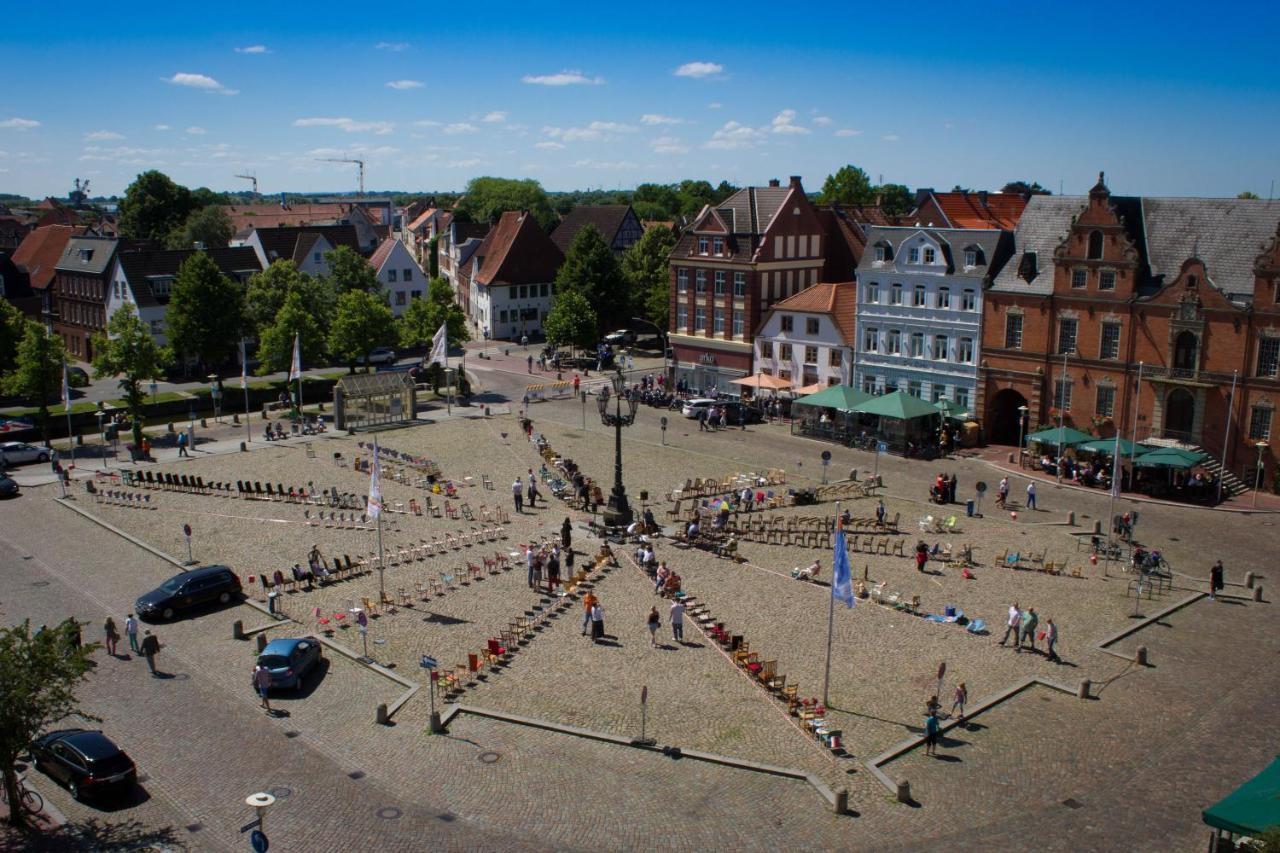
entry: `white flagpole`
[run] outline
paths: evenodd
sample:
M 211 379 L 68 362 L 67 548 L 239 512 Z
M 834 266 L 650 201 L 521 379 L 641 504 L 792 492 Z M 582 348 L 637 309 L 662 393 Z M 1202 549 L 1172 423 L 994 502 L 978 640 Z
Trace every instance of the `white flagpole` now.
M 823 686 L 823 705 L 826 706 L 829 702 L 829 683 L 833 642 L 834 607 L 835 595 L 835 585 L 836 581 L 834 572 L 835 568 L 833 555 L 832 577 L 831 579 L 832 589 L 829 597 L 828 630 Z M 836 510 L 835 529 L 839 530 L 840 520 L 840 502 L 836 501 Z
M 373 444 L 369 498 L 367 502 L 367 508 L 375 516 L 377 536 L 377 545 L 379 564 L 379 606 L 385 599 L 385 555 L 383 547 L 382 500 L 380 489 L 380 459 L 376 436 Z
M 74 468 L 75 464 L 75 439 L 72 428 L 71 413 L 71 405 L 69 379 L 67 364 L 64 357 L 63 368 L 63 387 L 64 409 L 67 421 L 68 435 L 71 459 L 71 467 Z
M 1234 399 L 1239 371 L 1233 371 L 1233 379 L 1228 408 L 1228 418 L 1224 440 L 1220 473 L 1218 479 L 1216 502 L 1221 504 L 1223 487 L 1223 476 L 1226 472 L 1226 461 L 1232 424 L 1232 417 L 1234 410 Z
M 241 384 L 244 396 L 245 414 L 245 425 L 247 442 L 251 442 L 252 438 L 250 423 L 250 417 L 249 400 L 247 376 L 247 362 L 245 340 L 242 338 L 240 342 L 240 352 L 242 364 L 242 371 Z
M 1141 385 L 1144 363 L 1140 360 L 1135 392 L 1134 413 L 1132 429 L 1131 450 L 1130 461 L 1131 491 L 1135 491 L 1136 469 L 1135 464 L 1138 426 L 1139 408 L 1139 401 L 1141 390 Z

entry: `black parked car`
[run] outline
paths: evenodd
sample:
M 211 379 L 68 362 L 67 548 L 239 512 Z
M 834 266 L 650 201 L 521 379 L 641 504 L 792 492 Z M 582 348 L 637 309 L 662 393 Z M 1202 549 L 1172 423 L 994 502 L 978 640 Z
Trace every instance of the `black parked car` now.
M 141 618 L 148 619 L 161 618 L 167 620 L 172 619 L 177 613 L 215 602 L 225 604 L 241 597 L 242 591 L 239 578 L 230 568 L 220 565 L 214 565 L 183 572 L 167 580 L 157 588 L 139 597 L 134 608 Z
M 0 473 L 0 497 L 6 498 L 19 496 L 20 491 L 18 483 L 6 475 Z
M 737 426 L 741 423 L 740 419 L 745 412 L 745 424 L 760 424 L 764 419 L 762 411 L 756 407 L 738 402 L 730 401 L 728 402 L 718 402 L 717 405 L 725 407 L 726 423 L 730 426 Z
M 66 729 L 47 733 L 32 743 L 30 750 L 33 762 L 37 768 L 59 783 L 65 785 L 76 800 L 130 790 L 137 783 L 137 771 L 133 760 L 100 731 L 77 729 Z

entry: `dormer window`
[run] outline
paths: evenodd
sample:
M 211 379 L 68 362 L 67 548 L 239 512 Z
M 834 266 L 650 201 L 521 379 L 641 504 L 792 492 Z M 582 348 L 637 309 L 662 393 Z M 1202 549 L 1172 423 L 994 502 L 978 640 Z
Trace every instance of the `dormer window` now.
M 920 257 L 920 250 L 916 247 L 911 247 L 909 250 L 909 263 L 915 264 L 919 263 Z
M 81 248 L 78 253 L 80 261 L 83 263 L 87 263 L 92 259 L 93 253 L 93 249 Z
M 707 255 L 709 248 L 709 239 L 705 237 L 698 237 L 698 253 L 701 255 Z
M 875 245 L 875 262 L 886 262 L 892 260 L 893 253 L 892 248 L 888 242 L 882 241 Z
M 1038 262 L 1037 253 L 1033 251 L 1026 251 L 1020 260 L 1018 277 L 1029 282 L 1033 280 L 1038 274 Z
M 718 237 L 713 239 L 713 251 L 716 256 L 722 256 L 724 252 L 724 240 Z
M 931 247 L 925 247 L 923 255 L 925 264 L 934 264 L 936 259 L 936 250 Z
M 977 265 L 977 252 L 973 249 L 966 249 L 964 253 L 964 262 L 966 267 L 973 267 Z

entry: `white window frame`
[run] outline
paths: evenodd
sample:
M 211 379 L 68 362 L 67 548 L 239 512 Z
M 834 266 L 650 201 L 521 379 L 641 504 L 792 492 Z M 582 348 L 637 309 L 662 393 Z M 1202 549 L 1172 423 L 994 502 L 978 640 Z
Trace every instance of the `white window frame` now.
M 879 330 L 875 327 L 868 327 L 864 329 L 863 342 L 863 351 L 870 353 L 879 353 Z
M 964 289 L 962 292 L 962 301 L 961 310 L 973 312 L 977 310 L 977 291 L 974 289 Z

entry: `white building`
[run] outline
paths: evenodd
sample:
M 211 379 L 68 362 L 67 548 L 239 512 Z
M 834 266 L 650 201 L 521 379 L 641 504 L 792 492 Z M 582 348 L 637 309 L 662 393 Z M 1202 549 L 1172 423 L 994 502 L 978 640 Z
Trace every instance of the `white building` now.
M 425 297 L 428 285 L 428 279 L 401 240 L 389 238 L 382 242 L 369 260 L 379 282 L 388 297 L 389 304 L 395 317 L 402 316 L 411 300 Z
M 487 338 L 517 340 L 523 336 L 538 334 L 551 307 L 554 280 L 563 260 L 561 252 L 527 211 L 507 211 L 488 233 L 471 258 L 470 289 L 466 299 L 459 298 L 471 321 Z
M 933 402 L 946 398 L 967 409 L 974 404 L 981 338 L 983 291 L 1010 254 L 1010 233 L 995 229 L 955 229 L 873 226 L 867 230 L 867 245 L 857 269 L 858 293 L 856 317 L 856 382 L 861 391 L 878 394 L 900 390 Z
M 754 373 L 774 376 L 792 382 L 794 388 L 816 385 L 850 384 L 852 378 L 855 334 L 856 285 L 852 282 L 816 284 L 774 304 L 767 312 L 754 336 Z
M 231 245 L 249 247 L 254 251 L 264 269 L 279 259 L 293 260 L 300 271 L 315 276 L 324 276 L 330 272 L 325 256 L 339 246 L 345 245 L 358 253 L 364 254 L 355 227 L 351 225 L 330 226 L 274 227 L 253 227 L 236 235 Z

